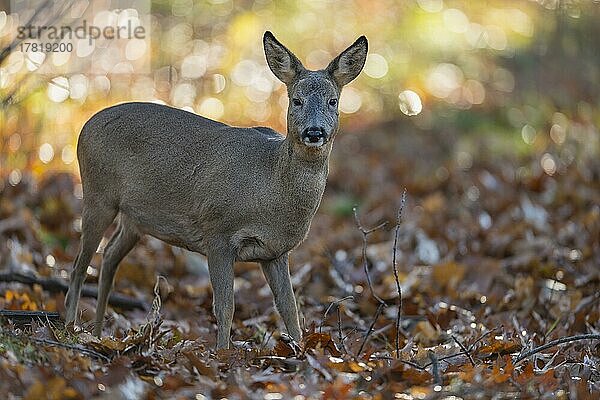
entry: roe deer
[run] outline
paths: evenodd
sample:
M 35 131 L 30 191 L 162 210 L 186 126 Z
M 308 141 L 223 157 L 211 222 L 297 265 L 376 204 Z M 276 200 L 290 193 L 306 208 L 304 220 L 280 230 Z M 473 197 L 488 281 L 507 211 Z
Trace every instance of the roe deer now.
M 363 35 L 322 70 L 314 71 L 305 69 L 297 57 L 278 41 L 271 32 L 265 32 L 263 42 L 267 63 L 272 71 L 287 87 L 289 102 L 286 137 L 267 127 L 243 128 L 233 127 L 181 110 L 151 103 L 125 103 L 99 111 L 84 126 L 79 137 L 77 152 L 84 194 L 83 201 L 81 242 L 65 302 L 67 324 L 75 323 L 81 289 L 88 265 L 100 242 L 104 232 L 119 213 L 118 227 L 105 249 L 100 274 L 94 334 L 100 336 L 108 299 L 119 263 L 145 233 L 171 244 L 206 255 L 213 292 L 213 309 L 217 322 L 217 348 L 228 348 L 234 309 L 234 261 L 254 261 L 259 263 L 273 294 L 275 304 L 291 337 L 297 341 L 301 338 L 297 307 L 290 279 L 288 253 L 304 240 L 325 189 L 329 157 L 338 127 L 338 101 L 342 87 L 357 77 L 364 65 L 367 54 L 367 40 Z

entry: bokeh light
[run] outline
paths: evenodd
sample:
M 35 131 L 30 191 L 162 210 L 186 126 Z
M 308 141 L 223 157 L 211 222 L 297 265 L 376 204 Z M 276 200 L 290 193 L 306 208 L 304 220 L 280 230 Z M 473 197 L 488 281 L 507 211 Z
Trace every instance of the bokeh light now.
M 50 162 L 54 157 L 54 150 L 51 144 L 47 143 L 45 143 L 40 146 L 39 151 L 39 158 L 42 162 L 46 164 Z
M 418 94 L 411 90 L 405 90 L 399 94 L 399 106 L 401 111 L 406 115 L 410 116 L 414 116 L 420 114 L 423 108 L 421 100 Z

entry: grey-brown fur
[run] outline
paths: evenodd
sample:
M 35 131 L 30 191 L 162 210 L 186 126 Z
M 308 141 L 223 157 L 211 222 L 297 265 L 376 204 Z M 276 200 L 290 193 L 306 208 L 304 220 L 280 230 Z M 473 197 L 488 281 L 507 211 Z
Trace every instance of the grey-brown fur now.
M 95 334 L 100 335 L 108 297 L 118 264 L 145 233 L 166 241 L 165 242 L 207 255 L 213 291 L 213 307 L 218 326 L 217 348 L 228 348 L 234 308 L 233 261 L 258 261 L 274 294 L 275 302 L 290 335 L 298 341 L 301 336 L 297 309 L 289 274 L 288 253 L 305 238 L 324 191 L 328 170 L 328 159 L 338 126 L 337 100 L 342 87 L 361 72 L 367 53 L 367 41 L 363 36 L 321 71 L 307 71 L 293 54 L 277 41 L 270 32 L 266 32 L 263 40 L 268 64 L 275 75 L 287 85 L 290 102 L 288 113 L 288 134 L 285 138 L 270 128 L 244 128 L 232 127 L 185 111 L 150 103 L 127 103 L 104 109 L 92 117 L 82 129 L 77 149 L 84 192 L 81 245 L 75 264 L 66 301 L 67 323 L 75 323 L 81 287 L 88 265 L 107 227 L 120 215 L 118 228 L 105 249 L 100 276 Z

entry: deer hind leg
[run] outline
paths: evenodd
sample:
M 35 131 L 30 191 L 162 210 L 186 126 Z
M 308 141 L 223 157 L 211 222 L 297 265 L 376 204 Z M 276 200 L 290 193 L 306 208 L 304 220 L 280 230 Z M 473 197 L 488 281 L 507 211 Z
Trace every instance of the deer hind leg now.
M 112 236 L 104 251 L 102 265 L 99 279 L 98 294 L 95 323 L 93 332 L 95 336 L 100 337 L 103 325 L 103 321 L 107 306 L 109 296 L 114 284 L 114 279 L 120 262 L 126 256 L 139 240 L 141 237 L 133 224 L 127 220 L 125 216 L 121 215 L 117 229 Z
M 82 231 L 79 251 L 74 263 L 74 267 L 71 274 L 69 287 L 65 298 L 66 318 L 66 324 L 74 324 L 76 320 L 78 304 L 81 293 L 81 288 L 86 276 L 86 271 L 93 256 L 96 251 L 101 240 L 104 232 L 113 221 L 117 213 L 117 210 L 102 204 L 84 199 L 82 215 Z

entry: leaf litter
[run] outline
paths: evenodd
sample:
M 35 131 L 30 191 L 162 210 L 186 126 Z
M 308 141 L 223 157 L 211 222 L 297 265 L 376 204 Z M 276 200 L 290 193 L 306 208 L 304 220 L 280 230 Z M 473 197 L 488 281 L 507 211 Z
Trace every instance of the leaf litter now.
M 307 240 L 292 256 L 292 278 L 302 312 L 304 335 L 300 344 L 285 335 L 263 277 L 252 263 L 236 265 L 236 307 L 231 350 L 215 352 L 215 321 L 211 312 L 212 296 L 204 258 L 146 237 L 122 263 L 114 292 L 149 305 L 143 309 L 110 306 L 103 338 L 90 336 L 96 300 L 86 296 L 80 303 L 80 329 L 70 333 L 59 320 L 0 318 L 0 388 L 11 398 L 81 398 L 310 399 L 416 399 L 452 396 L 460 398 L 505 397 L 596 399 L 600 390 L 600 185 L 600 163 L 581 152 L 581 159 L 550 177 L 540 168 L 535 154 L 518 159 L 508 156 L 476 157 L 467 169 L 451 158 L 437 157 L 424 166 L 421 147 L 397 150 L 392 133 L 383 130 L 352 138 L 342 137 L 333 158 L 329 187 Z M 74 195 L 77 177 L 64 173 L 50 173 L 38 179 L 26 174 L 19 185 L 2 184 L 0 210 L 0 269 L 5 277 L 0 284 L 0 310 L 63 312 L 64 292 L 45 290 L 41 285 L 9 281 L 10 273 L 30 273 L 39 278 L 66 279 L 77 251 L 79 202 Z M 96 283 L 101 256 L 97 253 L 88 270 L 87 284 Z M 359 198 L 356 219 L 340 203 Z M 408 191 L 401 222 L 398 217 L 404 186 Z M 344 146 L 344 142 L 357 141 L 358 146 Z M 369 171 L 357 174 L 357 165 Z M 390 167 L 394 159 L 404 162 Z

